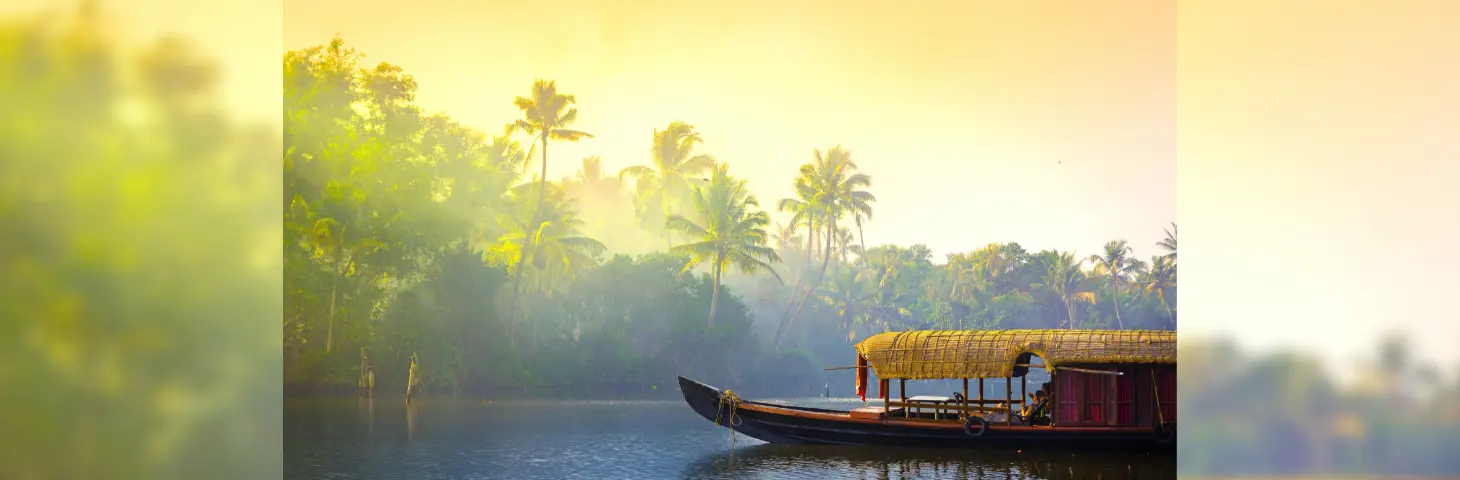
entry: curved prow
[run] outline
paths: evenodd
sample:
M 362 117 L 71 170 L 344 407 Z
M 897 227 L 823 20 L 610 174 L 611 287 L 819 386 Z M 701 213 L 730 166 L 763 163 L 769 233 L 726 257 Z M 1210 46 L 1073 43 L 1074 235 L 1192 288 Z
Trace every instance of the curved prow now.
M 693 410 L 707 420 L 715 421 L 721 404 L 722 391 L 708 385 L 680 376 L 678 380 L 679 387 L 686 401 Z

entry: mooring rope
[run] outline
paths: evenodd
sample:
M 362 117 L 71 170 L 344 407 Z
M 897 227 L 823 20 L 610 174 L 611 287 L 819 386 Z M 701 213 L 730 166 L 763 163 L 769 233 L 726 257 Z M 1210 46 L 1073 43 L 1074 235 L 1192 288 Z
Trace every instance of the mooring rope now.
M 1159 395 L 1159 390 L 1156 377 L 1154 374 L 1154 370 L 1150 370 L 1152 380 L 1153 392 L 1156 402 L 1159 424 L 1164 428 L 1166 422 L 1164 420 L 1164 414 Z
M 716 425 L 723 425 L 728 427 L 731 433 L 732 449 L 735 445 L 735 432 L 734 428 L 743 422 L 737 413 L 738 405 L 742 400 L 728 388 L 721 396 L 715 421 Z M 727 406 L 728 404 L 728 417 L 726 416 Z M 722 424 L 722 419 L 725 420 Z

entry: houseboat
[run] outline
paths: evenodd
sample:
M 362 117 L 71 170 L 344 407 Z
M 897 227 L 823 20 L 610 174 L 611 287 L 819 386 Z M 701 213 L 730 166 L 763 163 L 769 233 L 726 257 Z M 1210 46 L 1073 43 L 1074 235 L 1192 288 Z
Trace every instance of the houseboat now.
M 802 444 L 879 445 L 1079 450 L 1175 453 L 1176 441 L 1176 332 L 1170 331 L 1104 330 L 995 330 L 987 331 L 918 331 L 878 333 L 855 345 L 857 357 L 857 371 L 856 393 L 866 402 L 869 371 L 878 381 L 878 397 L 883 402 L 849 410 L 787 406 L 741 399 L 737 394 L 679 376 L 679 386 L 688 405 L 703 417 L 738 433 L 771 443 Z M 963 391 L 947 396 L 906 396 L 906 381 L 962 379 Z M 1022 378 L 1033 368 L 1044 368 L 1051 376 L 1038 395 L 1032 395 Z M 1003 398 L 984 398 L 984 381 L 1003 378 Z M 892 398 L 891 381 L 898 382 L 899 396 Z M 976 395 L 969 395 L 970 382 L 978 386 Z

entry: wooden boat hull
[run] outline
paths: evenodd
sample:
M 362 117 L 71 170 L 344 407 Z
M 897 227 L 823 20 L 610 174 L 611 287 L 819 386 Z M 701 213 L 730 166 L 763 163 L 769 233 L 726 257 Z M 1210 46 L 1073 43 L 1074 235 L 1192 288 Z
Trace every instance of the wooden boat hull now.
M 1174 434 L 1163 443 L 1151 427 L 1041 427 L 990 425 L 982 435 L 969 435 L 960 423 L 921 421 L 894 418 L 886 419 L 853 418 L 847 411 L 765 404 L 741 399 L 735 407 L 735 432 L 770 443 L 884 446 L 906 446 L 1132 452 L 1175 453 L 1176 443 Z M 708 420 L 725 422 L 730 417 L 730 406 L 722 402 L 723 390 L 679 376 L 679 387 L 686 401 L 695 412 Z

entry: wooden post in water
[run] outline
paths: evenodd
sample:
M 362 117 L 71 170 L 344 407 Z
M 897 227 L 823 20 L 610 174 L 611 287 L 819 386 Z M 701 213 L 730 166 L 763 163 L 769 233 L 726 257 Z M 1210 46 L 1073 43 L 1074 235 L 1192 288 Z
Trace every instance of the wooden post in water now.
M 412 353 L 408 373 L 408 378 L 406 396 L 406 403 L 410 404 L 412 392 L 414 389 L 416 382 L 416 377 L 415 373 L 417 364 L 417 358 L 415 353 Z

